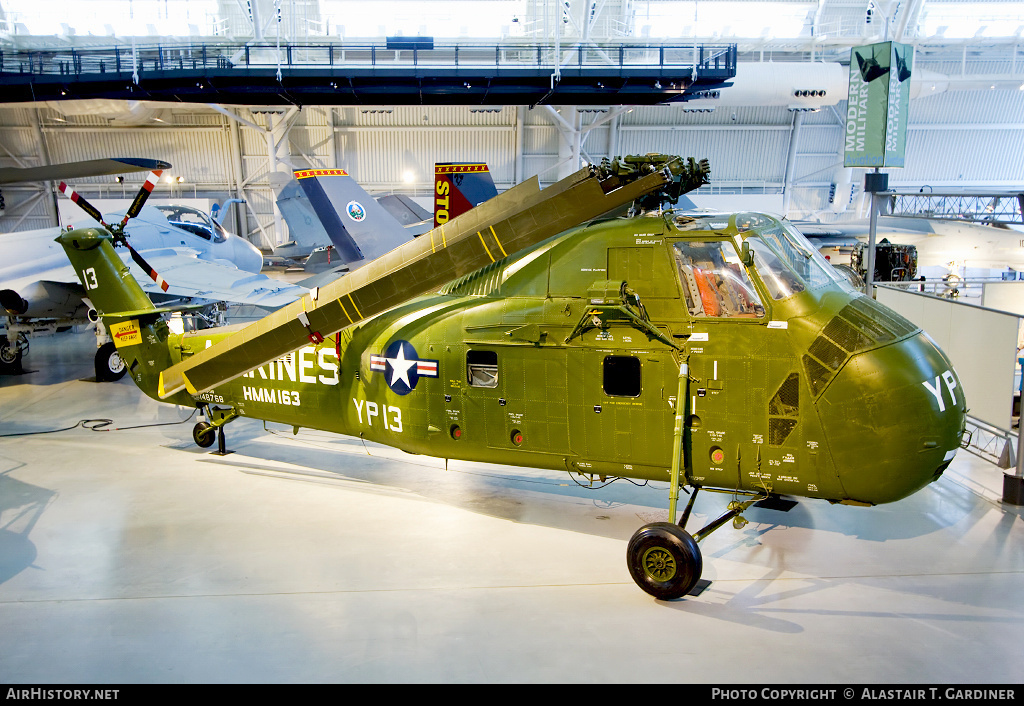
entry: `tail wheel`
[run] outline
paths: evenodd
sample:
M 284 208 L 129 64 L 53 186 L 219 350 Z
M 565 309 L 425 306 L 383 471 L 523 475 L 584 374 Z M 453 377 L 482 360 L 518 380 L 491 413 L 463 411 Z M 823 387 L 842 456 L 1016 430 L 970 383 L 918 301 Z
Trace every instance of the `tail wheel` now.
M 96 380 L 100 381 L 115 381 L 120 379 L 126 374 L 126 366 L 119 354 L 113 342 L 107 342 L 101 346 L 97 351 L 95 359 Z
M 216 430 L 209 422 L 199 422 L 194 425 L 192 434 L 194 442 L 201 448 L 207 448 L 213 445 L 216 440 Z
M 642 527 L 632 536 L 627 549 L 627 563 L 631 576 L 640 588 L 660 600 L 671 600 L 684 596 L 692 590 L 701 576 L 702 568 L 702 558 L 695 540 L 679 526 L 671 523 L 653 523 Z

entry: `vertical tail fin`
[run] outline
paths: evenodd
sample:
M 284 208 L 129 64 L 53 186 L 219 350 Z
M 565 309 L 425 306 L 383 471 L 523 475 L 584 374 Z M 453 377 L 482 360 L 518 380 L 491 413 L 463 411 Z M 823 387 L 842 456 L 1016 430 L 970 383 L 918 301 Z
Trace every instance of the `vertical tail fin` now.
M 56 240 L 62 245 L 86 291 L 86 295 L 101 315 L 115 315 L 122 311 L 137 314 L 153 311 L 155 307 L 136 280 L 130 275 L 128 267 L 115 252 L 112 244 L 113 238 L 107 231 L 97 228 L 85 228 L 62 233 Z
M 497 195 L 496 187 L 485 163 L 435 163 L 434 211 L 434 228 L 453 219 L 481 203 Z
M 360 187 L 343 169 L 312 169 L 295 171 L 295 176 L 342 261 L 358 266 L 373 260 L 413 238 L 412 234 L 405 230 L 399 222 Z

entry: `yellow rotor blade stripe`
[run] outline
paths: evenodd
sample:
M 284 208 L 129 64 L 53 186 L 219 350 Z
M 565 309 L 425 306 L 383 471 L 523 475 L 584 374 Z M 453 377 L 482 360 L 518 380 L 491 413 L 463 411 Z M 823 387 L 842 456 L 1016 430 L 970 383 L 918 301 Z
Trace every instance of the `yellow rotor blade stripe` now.
M 478 236 L 488 256 L 494 263 L 495 259 L 488 248 L 481 234 L 478 230 Z
M 339 298 L 337 301 L 341 307 L 343 312 L 348 319 L 350 323 L 355 323 L 351 316 L 347 311 L 347 310 L 344 306 L 342 299 Z
M 493 237 L 498 246 L 501 251 L 503 256 L 507 257 L 507 254 L 499 240 L 493 227 L 494 226 L 490 226 L 490 230 Z
M 351 295 L 352 294 L 347 295 L 359 319 L 362 319 L 363 317 L 353 299 Z

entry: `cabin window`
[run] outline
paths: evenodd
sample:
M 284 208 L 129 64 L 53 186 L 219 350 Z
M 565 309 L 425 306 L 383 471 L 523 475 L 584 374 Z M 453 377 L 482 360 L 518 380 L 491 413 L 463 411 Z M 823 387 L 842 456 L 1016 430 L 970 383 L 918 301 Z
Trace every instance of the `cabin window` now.
M 469 350 L 467 354 L 467 381 L 471 387 L 496 388 L 498 380 L 497 352 L 492 351 L 479 351 Z
M 610 396 L 633 397 L 639 397 L 642 389 L 641 378 L 641 364 L 638 358 L 630 356 L 606 356 L 603 362 L 603 388 L 605 393 Z
M 727 241 L 681 241 L 674 243 L 673 254 L 679 273 L 688 311 L 692 316 L 707 317 L 734 317 L 759 318 L 764 316 L 764 309 L 760 298 L 752 284 L 731 242 Z

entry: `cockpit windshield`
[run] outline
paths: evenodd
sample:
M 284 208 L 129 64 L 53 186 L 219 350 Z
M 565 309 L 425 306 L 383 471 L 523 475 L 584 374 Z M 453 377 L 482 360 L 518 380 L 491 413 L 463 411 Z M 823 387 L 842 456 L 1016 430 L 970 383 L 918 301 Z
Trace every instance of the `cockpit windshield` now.
M 802 234 L 790 225 L 764 214 L 752 213 L 740 213 L 735 216 L 735 226 L 753 253 L 755 267 L 771 296 L 777 301 L 806 290 L 846 281 Z
M 164 214 L 170 225 L 180 228 L 212 242 L 221 243 L 227 240 L 228 232 L 218 223 L 214 221 L 206 214 L 195 208 L 178 205 L 157 205 L 156 207 Z

